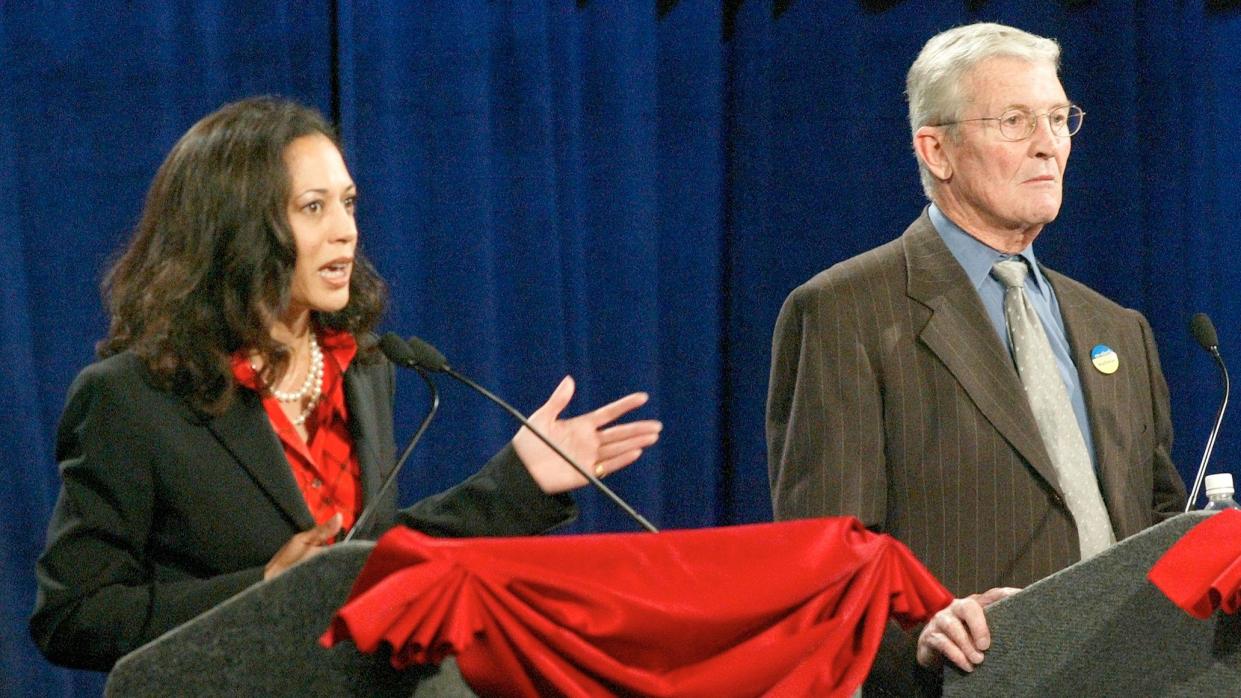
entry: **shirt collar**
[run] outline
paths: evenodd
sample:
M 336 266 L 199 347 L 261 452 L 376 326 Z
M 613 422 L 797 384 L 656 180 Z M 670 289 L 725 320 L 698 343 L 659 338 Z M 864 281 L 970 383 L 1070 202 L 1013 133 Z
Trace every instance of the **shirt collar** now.
M 325 361 L 334 361 L 342 376 L 357 353 L 357 344 L 355 339 L 350 333 L 340 330 L 323 329 L 316 335 L 324 355 Z M 249 359 L 249 352 L 241 350 L 232 355 L 230 360 L 233 376 L 240 386 L 258 391 L 259 378 Z
M 931 203 L 928 208 L 928 214 L 933 226 L 963 269 L 975 289 L 980 290 L 989 277 L 994 264 L 1003 260 L 1019 257 L 1025 259 L 1032 271 L 1029 277 L 1037 288 L 1044 288 L 1046 283 L 1035 257 L 1032 243 L 1016 254 L 1002 253 L 988 246 L 966 232 L 946 216 L 935 204 Z
M 330 356 L 335 359 L 342 373 L 347 369 L 357 352 L 357 341 L 348 331 L 325 329 L 320 331 L 318 338 L 321 348 L 325 352 L 325 356 Z
M 323 330 L 319 336 L 320 346 L 324 353 L 325 369 L 324 399 L 332 413 L 339 418 L 347 420 L 347 411 L 344 392 L 341 386 L 345 372 L 357 352 L 357 343 L 352 335 L 343 331 Z M 335 370 L 327 370 L 326 365 L 334 364 Z

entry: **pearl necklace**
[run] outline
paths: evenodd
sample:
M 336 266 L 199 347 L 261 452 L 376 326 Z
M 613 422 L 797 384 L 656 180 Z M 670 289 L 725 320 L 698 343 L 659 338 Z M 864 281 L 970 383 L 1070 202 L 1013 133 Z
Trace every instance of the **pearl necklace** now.
M 302 426 L 309 415 L 314 409 L 322 395 L 323 379 L 323 355 L 313 332 L 310 332 L 310 346 L 311 362 L 306 378 L 301 387 L 296 392 L 289 392 L 272 389 L 271 393 L 278 401 L 286 403 L 296 403 L 310 397 L 306 407 L 299 416 L 293 419 L 294 426 Z

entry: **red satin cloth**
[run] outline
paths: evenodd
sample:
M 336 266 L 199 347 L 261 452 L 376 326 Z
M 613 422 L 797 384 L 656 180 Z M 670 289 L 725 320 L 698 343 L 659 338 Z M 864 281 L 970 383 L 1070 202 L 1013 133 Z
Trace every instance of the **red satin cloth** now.
M 1164 554 L 1148 573 L 1148 579 L 1175 604 L 1194 617 L 1206 619 L 1218 608 L 1231 615 L 1241 608 L 1241 510 L 1225 510 L 1211 516 L 1191 529 Z
M 436 662 L 455 654 L 464 679 L 482 696 L 847 696 L 859 686 L 869 670 L 890 614 L 907 626 L 924 621 L 951 601 L 951 594 L 894 538 L 869 532 L 854 518 L 830 518 L 701 530 L 531 538 L 437 539 L 400 527 L 389 532 L 379 542 L 321 642 L 325 647 L 350 638 L 362 652 L 374 652 L 382 641 L 392 647 L 393 666 Z

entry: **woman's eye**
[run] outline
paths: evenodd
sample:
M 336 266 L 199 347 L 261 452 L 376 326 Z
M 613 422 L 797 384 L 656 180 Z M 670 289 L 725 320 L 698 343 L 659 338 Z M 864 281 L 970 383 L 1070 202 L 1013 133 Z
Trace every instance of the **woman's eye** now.
M 322 202 L 318 201 L 314 201 L 305 205 L 302 209 L 309 213 L 316 214 L 322 210 L 323 206 Z

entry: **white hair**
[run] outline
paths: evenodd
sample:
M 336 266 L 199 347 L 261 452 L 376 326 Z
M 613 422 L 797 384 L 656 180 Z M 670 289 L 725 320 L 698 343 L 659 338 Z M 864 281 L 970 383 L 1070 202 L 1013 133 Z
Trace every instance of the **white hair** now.
M 926 125 L 937 125 L 958 120 L 966 103 L 961 87 L 967 74 L 980 63 L 994 57 L 1014 57 L 1033 63 L 1050 64 L 1058 73 L 1061 48 L 1055 40 L 1037 36 L 1009 26 L 993 23 L 976 23 L 947 30 L 933 37 L 926 43 L 908 71 L 906 85 L 911 133 Z M 920 177 L 925 194 L 930 200 L 938 182 L 922 160 L 918 158 Z M 949 135 L 957 136 L 954 129 Z

